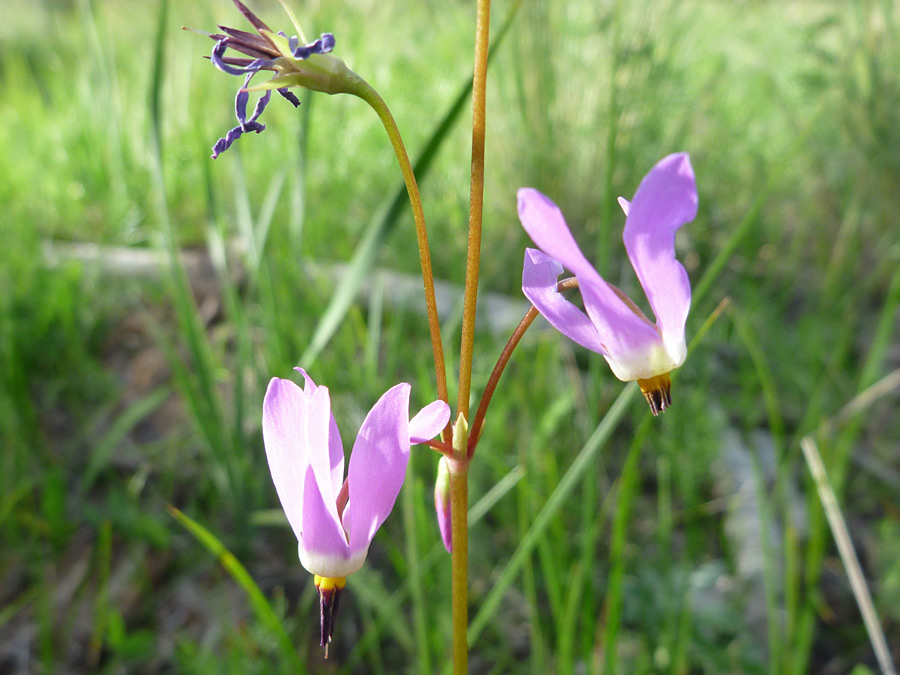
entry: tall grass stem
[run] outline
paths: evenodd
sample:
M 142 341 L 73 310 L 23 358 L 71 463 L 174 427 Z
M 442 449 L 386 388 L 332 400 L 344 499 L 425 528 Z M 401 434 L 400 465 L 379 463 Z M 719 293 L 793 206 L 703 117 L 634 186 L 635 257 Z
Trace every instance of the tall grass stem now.
M 528 530 L 481 605 L 480 609 L 471 622 L 468 633 L 469 644 L 473 644 L 481 634 L 495 614 L 505 593 L 526 561 L 556 514 L 565 503 L 567 498 L 622 419 L 629 404 L 638 391 L 638 386 L 632 383 L 626 386 L 615 400 L 591 436 L 576 457 L 532 522 Z
M 851 587 L 861 613 L 880 668 L 884 675 L 896 675 L 897 672 L 892 661 L 885 637 L 877 616 L 861 567 L 850 537 L 845 520 L 829 480 L 816 443 L 809 435 L 802 439 L 800 444 L 806 461 L 816 486 L 818 494 L 850 581 Z

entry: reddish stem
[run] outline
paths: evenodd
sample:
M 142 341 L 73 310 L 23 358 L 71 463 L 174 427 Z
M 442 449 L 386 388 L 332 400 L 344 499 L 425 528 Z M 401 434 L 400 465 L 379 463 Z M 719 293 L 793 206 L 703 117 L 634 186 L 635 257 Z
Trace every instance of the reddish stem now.
M 452 445 L 436 439 L 433 439 L 423 443 L 437 452 L 452 459 L 453 451 Z
M 500 379 L 517 345 L 538 314 L 537 309 L 532 305 L 513 332 L 501 353 L 483 392 L 471 429 L 469 437 L 467 454 L 470 459 L 473 455 L 481 434 L 487 410 Z M 578 281 L 573 277 L 559 282 L 557 286 L 557 292 L 578 288 Z

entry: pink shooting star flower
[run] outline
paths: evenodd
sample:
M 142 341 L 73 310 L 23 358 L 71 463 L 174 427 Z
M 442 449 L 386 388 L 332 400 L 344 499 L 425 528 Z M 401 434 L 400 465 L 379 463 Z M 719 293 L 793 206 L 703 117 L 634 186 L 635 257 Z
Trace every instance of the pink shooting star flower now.
M 518 193 L 518 214 L 524 228 L 539 249 L 526 249 L 523 273 L 523 293 L 555 328 L 577 343 L 604 356 L 616 377 L 623 381 L 637 380 L 654 416 L 671 405 L 670 372 L 682 364 L 686 356 L 685 325 L 691 302 L 691 289 L 687 273 L 675 257 L 675 232 L 697 216 L 698 201 L 694 173 L 686 152 L 664 157 L 643 179 L 631 202 L 620 197 L 619 202 L 626 216 L 623 238 L 628 256 L 656 318 L 655 324 L 620 290 L 602 278 L 581 252 L 557 206 L 548 198 L 533 188 L 521 188 Z M 557 292 L 557 279 L 564 267 L 575 275 L 582 296 L 585 312 Z
M 410 420 L 408 410 L 411 385 L 402 382 L 388 390 L 371 409 L 364 421 L 354 444 L 345 481 L 344 476 L 344 452 L 339 430 L 331 412 L 328 388 L 316 385 L 303 369 L 297 368 L 307 381 L 304 389 L 288 379 L 273 378 L 269 383 L 263 406 L 263 435 L 269 467 L 277 493 L 290 525 L 298 539 L 300 564 L 314 575 L 320 598 L 321 624 L 321 644 L 326 650 L 332 638 L 335 615 L 346 576 L 362 568 L 373 536 L 391 512 L 404 480 L 412 444 L 428 442 L 446 426 L 450 413 L 448 405 L 442 401 L 432 402 Z

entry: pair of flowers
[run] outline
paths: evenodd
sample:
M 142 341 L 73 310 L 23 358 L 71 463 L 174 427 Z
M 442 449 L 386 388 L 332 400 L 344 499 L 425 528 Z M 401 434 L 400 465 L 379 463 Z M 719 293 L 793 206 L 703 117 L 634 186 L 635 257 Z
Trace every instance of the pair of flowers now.
M 660 161 L 643 180 L 632 201 L 619 200 L 626 215 L 624 238 L 626 250 L 658 321 L 653 325 L 629 297 L 603 279 L 581 253 L 557 206 L 541 193 L 528 187 L 518 192 L 518 211 L 523 227 L 540 249 L 526 249 L 523 273 L 523 292 L 550 324 L 575 342 L 604 356 L 618 379 L 638 381 L 654 415 L 670 405 L 670 371 L 682 364 L 686 355 L 684 329 L 691 298 L 687 273 L 674 256 L 675 231 L 696 216 L 697 196 L 692 168 L 687 154 L 673 154 Z M 429 441 L 446 426 L 451 413 L 445 401 L 432 402 L 410 420 L 408 414 L 410 384 L 396 384 L 380 398 L 363 422 L 350 457 L 347 479 L 343 479 L 344 456 L 340 433 L 331 412 L 328 389 L 318 385 L 299 367 L 306 384 L 303 389 L 289 380 L 272 378 L 266 393 L 263 411 L 263 434 L 271 474 L 289 522 L 298 539 L 301 564 L 314 575 L 320 594 L 322 647 L 331 641 L 338 602 L 347 576 L 361 568 L 373 537 L 392 509 L 404 479 L 411 445 Z M 584 311 L 559 294 L 557 280 L 565 267 L 575 274 L 581 293 Z M 450 549 L 449 501 L 440 491 L 440 478 L 435 501 L 444 544 Z

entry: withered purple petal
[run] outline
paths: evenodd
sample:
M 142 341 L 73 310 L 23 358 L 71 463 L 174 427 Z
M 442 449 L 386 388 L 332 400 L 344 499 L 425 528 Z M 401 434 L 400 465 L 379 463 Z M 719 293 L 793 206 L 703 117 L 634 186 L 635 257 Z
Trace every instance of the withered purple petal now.
M 230 38 L 224 38 L 216 43 L 213 48 L 210 59 L 216 67 L 224 72 L 233 75 L 243 75 L 249 73 L 254 73 L 261 69 L 267 62 L 265 59 L 256 59 L 248 65 L 244 67 L 234 67 L 227 64 L 223 59 L 226 50 L 231 45 Z
M 278 56 L 269 41 L 259 35 L 250 32 L 219 25 L 219 27 L 231 38 L 228 42 L 227 46 L 231 48 L 257 58 L 270 59 Z M 226 35 L 212 35 L 211 37 L 218 41 L 226 38 Z
M 212 159 L 215 159 L 245 133 L 252 132 L 260 133 L 265 130 L 265 125 L 257 121 L 267 105 L 271 97 L 271 90 L 266 91 L 256 103 L 252 116 L 248 120 L 246 111 L 249 95 L 245 88 L 255 73 L 247 72 L 244 82 L 236 97 L 235 104 L 235 112 L 239 125 L 229 131 L 224 138 L 220 138 L 213 147 Z
M 301 106 L 301 101 L 287 88 L 280 88 L 276 90 L 280 95 L 289 101 L 295 108 Z
M 245 131 L 250 131 L 252 130 L 260 132 L 264 129 L 264 125 L 258 124 L 256 121 L 267 105 L 271 97 L 271 90 L 267 90 L 256 103 L 252 117 L 242 125 Z M 260 128 L 257 129 L 252 127 L 253 124 Z
M 227 56 L 222 58 L 222 62 L 228 65 L 245 69 L 255 63 L 258 60 L 254 58 L 238 57 L 229 57 Z M 245 74 L 244 72 L 240 72 L 239 75 Z
M 335 39 L 333 34 L 327 33 L 321 35 L 319 39 L 307 45 L 294 46 L 298 43 L 294 38 L 289 43 L 294 57 L 301 60 L 307 59 L 314 54 L 324 54 L 332 51 L 335 45 Z
M 243 130 L 238 126 L 230 130 L 225 137 L 220 138 L 213 147 L 211 158 L 216 159 L 219 155 L 230 147 L 233 143 L 238 138 L 243 134 Z
M 233 0 L 234 3 L 247 20 L 258 30 L 272 30 L 241 2 L 238 0 Z

